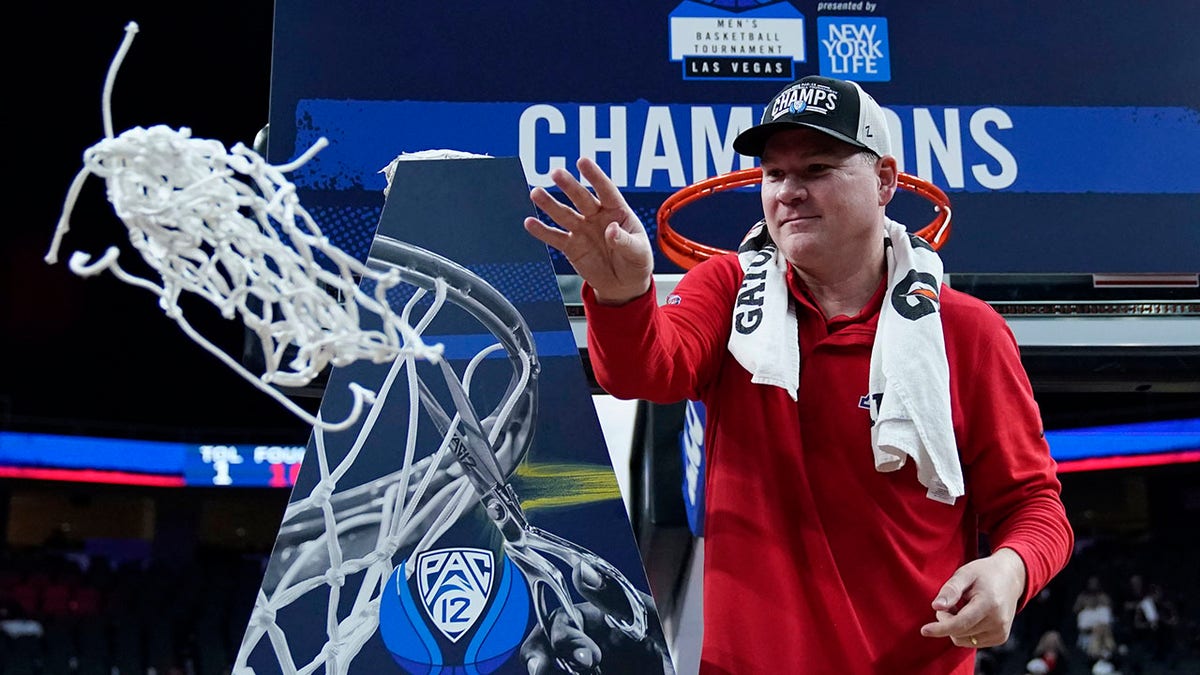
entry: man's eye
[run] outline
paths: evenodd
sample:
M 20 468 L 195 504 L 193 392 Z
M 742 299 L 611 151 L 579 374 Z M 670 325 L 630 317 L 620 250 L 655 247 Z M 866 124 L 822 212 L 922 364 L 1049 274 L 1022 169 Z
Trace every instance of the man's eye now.
M 826 164 L 810 164 L 807 170 L 811 173 L 820 173 L 827 170 L 831 167 Z

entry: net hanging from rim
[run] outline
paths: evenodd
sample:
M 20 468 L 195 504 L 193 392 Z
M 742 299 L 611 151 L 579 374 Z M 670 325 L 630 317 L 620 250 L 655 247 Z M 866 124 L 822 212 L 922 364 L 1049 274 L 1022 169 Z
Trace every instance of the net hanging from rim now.
M 323 235 L 284 176 L 310 160 L 328 143 L 323 138 L 289 164 L 274 166 L 240 142 L 228 151 L 217 141 L 191 138 L 190 130 L 155 126 L 113 134 L 110 101 L 115 75 L 138 29 L 132 21 L 108 72 L 103 95 L 105 138 L 84 153 L 84 166 L 71 185 L 45 261 L 55 263 L 84 181 L 94 175 L 105 179 L 109 199 L 143 262 L 161 277 L 159 282 L 132 274 L 117 262 L 120 251 L 113 245 L 97 260 L 77 250 L 68 267 L 84 278 L 107 270 L 123 282 L 154 292 L 161 308 L 191 339 L 313 426 L 311 445 L 317 467 L 287 506 L 274 552 L 234 665 L 237 675 L 255 672 L 248 662 L 256 650 L 267 650 L 282 673 L 342 675 L 379 628 L 379 604 L 397 555 L 428 550 L 472 507 L 481 505 L 503 537 L 504 551 L 526 578 L 543 631 L 550 631 L 550 613 L 561 610 L 577 628 L 582 620 L 558 565 L 588 565 L 622 593 L 628 607 L 604 618 L 632 640 L 649 640 L 649 606 L 619 569 L 580 545 L 529 524 L 508 478 L 528 451 L 536 427 L 538 363 L 533 337 L 517 309 L 483 279 L 454 262 L 410 244 L 379 236 L 366 264 L 344 253 Z M 344 366 L 363 359 L 387 368 L 374 390 L 350 382 L 350 411 L 341 422 L 329 423 L 302 410 L 275 388 L 306 385 L 327 366 Z M 193 329 L 178 302 L 183 294 L 193 294 L 213 304 L 225 318 L 238 318 L 262 340 L 267 372 L 256 376 Z M 360 482 L 352 472 L 391 395 L 408 411 L 396 469 Z M 424 343 L 422 335 L 441 313 L 454 306 L 473 316 L 494 338 L 456 372 L 440 344 Z M 501 350 L 510 373 L 505 392 L 490 398 L 471 384 Z M 303 599 L 323 604 L 325 641 L 288 640 L 288 621 L 314 619 Z M 436 448 L 422 453 L 418 448 L 420 422 L 433 426 Z M 435 157 L 455 157 L 455 151 L 431 151 Z
M 575 627 L 583 624 L 559 564 L 588 566 L 606 579 L 627 601 L 626 611 L 608 615 L 606 620 L 632 640 L 649 640 L 649 607 L 622 572 L 590 550 L 529 523 L 508 478 L 529 450 L 537 423 L 539 362 L 533 335 L 518 310 L 489 283 L 457 263 L 405 242 L 378 234 L 367 263 L 377 269 L 395 269 L 416 291 L 402 304 L 418 333 L 432 329 L 440 314 L 460 308 L 480 323 L 496 339 L 473 355 L 460 373 L 445 359 L 424 363 L 412 356 L 394 361 L 352 440 L 330 438 L 322 429 L 313 431 L 319 476 L 313 485 L 297 483 L 298 494 L 287 507 L 276 546 L 234 666 L 234 675 L 252 675 L 251 657 L 267 649 L 287 674 L 306 675 L 323 667 L 327 673 L 347 673 L 354 658 L 378 630 L 380 606 L 397 554 L 412 560 L 431 547 L 472 507 L 481 504 L 503 537 L 503 551 L 521 571 L 529 588 L 539 626 L 549 632 L 552 614 L 561 609 Z M 346 477 L 370 440 L 386 404 L 393 419 L 408 411 L 400 468 L 356 486 Z M 314 598 L 327 605 L 327 642 L 322 645 L 289 642 L 287 627 L 310 620 Z M 509 370 L 506 391 L 492 398 L 472 386 L 488 368 Z M 432 424 L 438 447 L 422 456 L 417 430 Z M 488 356 L 497 352 L 507 356 L 506 365 Z

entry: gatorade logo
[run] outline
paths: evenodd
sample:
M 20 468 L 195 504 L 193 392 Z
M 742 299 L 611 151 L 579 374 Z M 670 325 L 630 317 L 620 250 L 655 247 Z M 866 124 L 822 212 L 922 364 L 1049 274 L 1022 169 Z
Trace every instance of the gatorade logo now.
M 923 317 L 938 312 L 940 303 L 936 279 L 931 274 L 909 270 L 902 281 L 895 286 L 891 295 L 891 302 L 893 307 L 901 316 L 914 321 Z

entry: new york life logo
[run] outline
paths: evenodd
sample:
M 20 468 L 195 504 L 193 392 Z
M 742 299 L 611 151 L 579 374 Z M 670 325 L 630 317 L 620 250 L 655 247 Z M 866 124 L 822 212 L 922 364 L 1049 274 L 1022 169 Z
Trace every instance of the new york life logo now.
M 818 17 L 818 43 L 820 73 L 825 76 L 858 81 L 887 81 L 891 80 L 887 18 L 837 17 Z

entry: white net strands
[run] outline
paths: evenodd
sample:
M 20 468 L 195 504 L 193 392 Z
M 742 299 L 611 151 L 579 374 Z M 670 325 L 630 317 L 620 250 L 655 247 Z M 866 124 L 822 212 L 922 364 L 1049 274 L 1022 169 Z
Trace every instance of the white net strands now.
M 277 543 L 232 672 L 243 675 L 254 672 L 249 660 L 265 639 L 282 673 L 303 675 L 311 672 L 347 673 L 356 655 L 379 628 L 379 605 L 398 552 L 404 549 L 414 555 L 429 548 L 479 500 L 453 450 L 464 416 L 449 400 L 441 402 L 423 377 L 433 377 L 462 392 L 459 402 L 486 431 L 490 456 L 506 475 L 514 469 L 531 444 L 536 408 L 538 366 L 530 332 L 519 314 L 493 289 L 464 268 L 433 253 L 393 240 L 381 243 L 378 238 L 374 250 L 385 244 L 400 254 L 386 264 L 418 288 L 404 304 L 406 316 L 426 306 L 414 323 L 419 332 L 434 322 L 439 314 L 453 307 L 464 307 L 498 337 L 472 357 L 460 377 L 444 364 L 423 375 L 418 369 L 419 361 L 411 356 L 393 361 L 348 448 L 318 429 L 312 439 L 320 475 L 307 496 L 295 497 L 285 511 Z M 346 477 L 361 456 L 387 405 L 391 416 L 398 416 L 397 403 L 407 408 L 401 467 L 362 484 L 347 484 Z M 472 390 L 472 380 L 490 354 L 504 349 L 511 376 L 504 393 L 496 401 L 482 401 Z M 327 641 L 322 645 L 289 642 L 286 626 L 295 621 L 310 621 L 311 596 L 320 595 L 325 606 Z M 437 430 L 438 448 L 421 457 L 419 429 L 432 423 Z
M 610 563 L 577 544 L 529 524 L 508 478 L 530 449 L 537 423 L 539 366 L 533 336 L 520 313 L 500 292 L 465 267 L 424 249 L 381 235 L 375 238 L 369 263 L 374 268 L 395 270 L 417 289 L 402 305 L 417 332 L 426 331 L 442 314 L 464 310 L 496 339 L 473 354 L 458 373 L 446 359 L 422 362 L 410 356 L 392 362 L 353 439 L 315 429 L 312 444 L 320 473 L 310 486 L 301 480 L 285 513 L 275 548 L 233 668 L 234 675 L 252 675 L 254 658 L 267 650 L 282 674 L 348 673 L 355 658 L 379 629 L 380 606 L 398 557 L 413 560 L 432 547 L 474 507 L 481 506 L 501 537 L 504 553 L 517 565 L 530 589 L 538 622 L 548 631 L 553 611 L 564 610 L 573 626 L 583 625 L 569 588 L 556 560 L 571 567 L 587 564 L 626 597 L 628 610 L 608 617 L 611 624 L 635 640 L 646 639 L 649 608 L 627 578 Z M 407 411 L 399 469 L 357 484 L 347 478 L 368 447 L 386 406 L 392 419 Z M 325 609 L 325 644 L 289 640 L 289 627 L 311 623 L 315 606 Z M 501 394 L 478 391 L 475 382 L 500 379 L 508 373 Z M 418 431 L 432 426 L 434 433 L 421 437 Z M 507 359 L 488 358 L 501 352 Z
M 461 265 L 413 245 L 378 235 L 365 264 L 332 245 L 302 206 L 286 174 L 312 159 L 326 144 L 322 139 L 289 164 L 274 166 L 240 143 L 227 151 L 220 142 L 192 138 L 189 129 L 135 128 L 116 136 L 111 129 L 112 82 L 138 28 L 132 22 L 108 72 L 103 98 L 105 138 L 84 153 L 84 166 L 71 185 L 46 261 L 55 264 L 82 186 L 89 176 L 103 177 L 112 204 L 141 260 L 160 276 L 158 280 L 137 276 L 118 264 L 119 248 L 110 246 L 95 262 L 87 252 L 72 253 L 68 267 L 82 277 L 108 271 L 120 280 L 155 293 L 161 308 L 191 339 L 313 426 L 309 453 L 286 513 L 233 670 L 238 675 L 253 674 L 252 657 L 269 656 L 271 673 L 344 675 L 379 627 L 380 601 L 398 559 L 411 558 L 431 548 L 474 509 L 494 525 L 505 554 L 519 569 L 530 589 L 538 622 L 548 633 L 551 613 L 561 610 L 577 628 L 582 622 L 559 565 L 591 567 L 627 600 L 627 609 L 606 615 L 606 620 L 634 640 L 646 639 L 649 607 L 617 568 L 583 547 L 529 523 L 508 479 L 530 448 L 537 423 L 538 361 L 532 334 L 519 312 L 499 291 Z M 240 319 L 262 342 L 267 364 L 262 374 L 252 373 L 193 329 L 179 303 L 189 293 L 210 302 L 224 317 Z M 327 422 L 300 409 L 277 388 L 305 385 L 327 367 L 351 366 L 362 360 L 378 367 L 355 370 L 371 388 L 350 381 L 348 391 L 327 392 L 321 406 L 336 398 L 348 411 L 340 422 Z M 422 340 L 440 315 L 464 311 L 496 339 L 473 353 L 457 371 L 440 345 Z M 378 470 L 370 442 L 379 426 L 401 420 L 403 441 L 387 440 L 386 467 Z M 323 615 L 324 640 L 289 638 L 289 628 L 314 624 L 314 613 Z M 400 156 L 399 160 L 463 157 L 456 151 L 439 150 Z
M 75 203 L 88 176 L 104 178 L 108 199 L 127 230 L 130 243 L 160 279 L 137 276 L 119 265 L 119 247 L 111 246 L 97 259 L 79 250 L 69 259 L 69 268 L 80 277 L 108 271 L 122 281 L 157 294 L 161 309 L 195 342 L 309 424 L 333 431 L 351 426 L 375 394 L 353 383 L 355 406 L 343 421 L 322 421 L 298 406 L 278 388 L 306 386 L 329 365 L 340 366 L 362 359 L 383 364 L 407 353 L 423 359 L 437 358 L 441 346 L 424 344 L 408 324 L 393 312 L 384 296 L 401 278 L 395 270 L 375 271 L 332 244 L 300 203 L 295 188 L 285 175 L 312 159 L 328 142 L 323 138 L 289 164 L 274 166 L 240 142 L 228 150 L 219 141 L 192 138 L 190 128 L 134 127 L 114 137 L 111 110 L 111 94 L 116 74 L 139 27 L 131 21 L 107 75 L 103 96 L 104 138 L 84 152 L 84 167 L 72 182 L 45 261 L 56 263 Z M 213 304 L 224 318 L 239 318 L 261 341 L 265 372 L 253 373 L 194 329 L 179 304 L 183 295 L 191 293 Z M 361 291 L 362 279 L 373 280 L 374 295 Z M 372 315 L 373 330 L 363 328 L 365 316 Z

